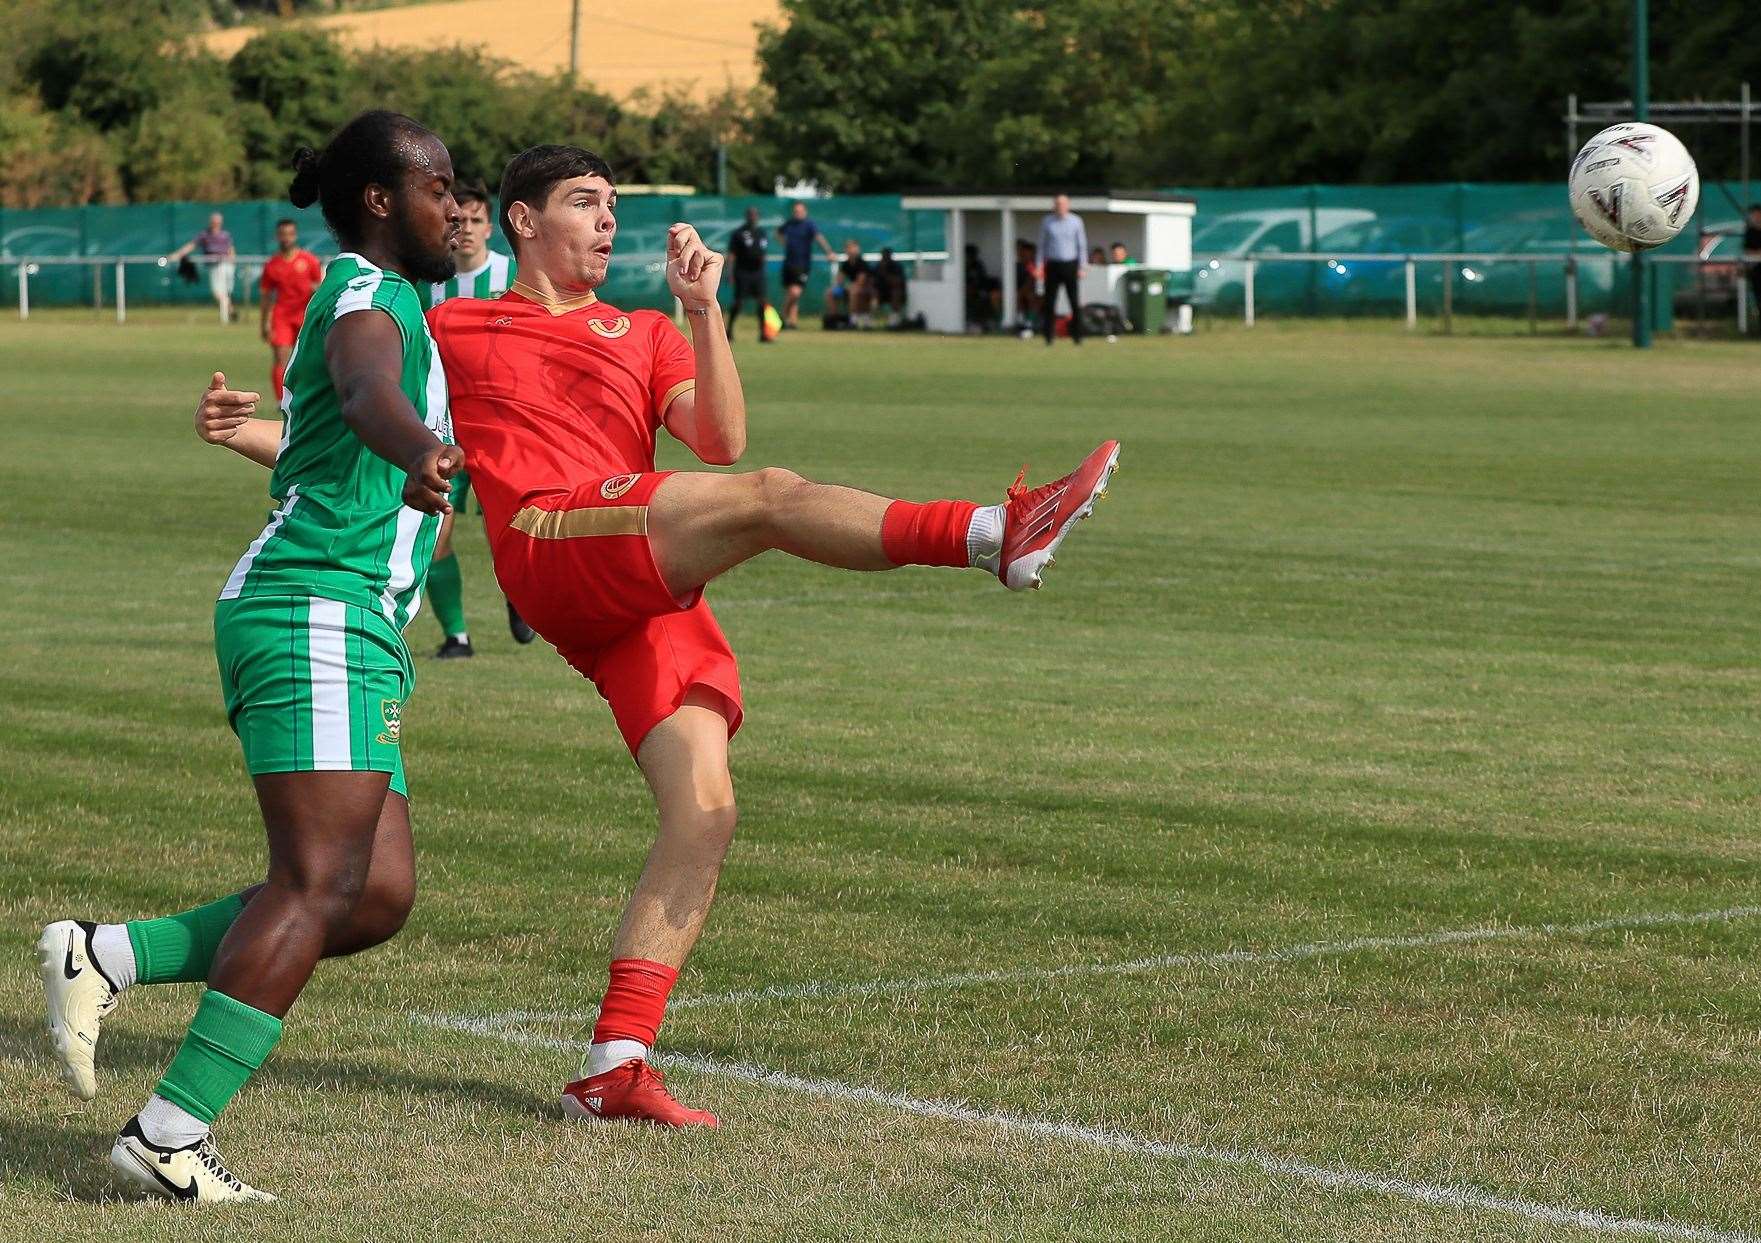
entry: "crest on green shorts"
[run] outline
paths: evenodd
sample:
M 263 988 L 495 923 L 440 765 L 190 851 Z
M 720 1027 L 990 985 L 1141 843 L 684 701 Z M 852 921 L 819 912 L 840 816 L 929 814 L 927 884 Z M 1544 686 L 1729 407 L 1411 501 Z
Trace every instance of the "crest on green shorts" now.
M 384 728 L 377 738 L 378 743 L 388 745 L 398 745 L 401 737 L 401 701 L 393 699 L 385 699 L 380 703 Z

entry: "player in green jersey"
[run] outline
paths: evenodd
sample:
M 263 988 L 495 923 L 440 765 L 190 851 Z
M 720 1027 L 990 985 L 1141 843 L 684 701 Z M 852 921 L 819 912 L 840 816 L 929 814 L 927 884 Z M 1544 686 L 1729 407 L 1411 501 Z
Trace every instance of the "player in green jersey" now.
M 463 215 L 456 251 L 458 273 L 451 279 L 428 286 L 427 296 L 429 308 L 449 299 L 461 297 L 484 299 L 498 298 L 511 286 L 518 271 L 515 262 L 507 256 L 490 250 L 488 245 L 493 229 L 488 188 L 480 183 L 455 185 L 454 193 Z M 453 515 L 443 517 L 428 580 L 428 596 L 444 640 L 434 655 L 441 660 L 474 656 L 465 615 L 461 570 L 451 542 Z M 454 476 L 450 502 L 455 513 L 464 513 L 471 483 L 468 474 L 463 471 Z M 510 630 L 517 643 L 531 643 L 536 635 L 509 603 L 507 610 Z
M 510 256 L 488 249 L 493 230 L 488 189 L 483 183 L 460 183 L 454 190 L 463 217 L 455 254 L 458 272 L 446 281 L 431 283 L 425 291 L 429 309 L 450 298 L 465 297 L 483 299 L 497 298 L 510 288 L 517 274 L 517 265 Z
M 270 1200 L 226 1170 L 214 1148 L 209 1126 L 279 1041 L 283 1019 L 321 958 L 350 954 L 388 940 L 403 924 L 415 894 L 411 832 L 401 757 L 401 717 L 414 677 L 400 631 L 414 612 L 461 451 L 450 444 L 445 375 L 425 325 L 419 286 L 450 277 L 459 222 L 450 157 L 438 138 L 405 116 L 369 111 L 342 127 L 321 155 L 302 148 L 289 196 L 297 207 L 318 201 L 342 248 L 312 299 L 288 368 L 282 422 L 252 419 L 255 394 L 241 395 L 229 424 L 208 435 L 269 466 L 276 508 L 226 580 L 215 612 L 216 648 L 226 707 L 254 781 L 268 836 L 269 862 L 264 882 L 183 914 L 121 925 L 62 920 L 46 927 L 38 947 L 52 1033 L 67 1084 L 83 1099 L 95 1094 L 93 1059 L 100 1023 L 131 984 L 207 980 L 186 1037 L 145 1107 L 119 1133 L 109 1158 L 119 1177 L 153 1195 L 193 1202 Z M 197 418 L 203 427 L 225 382 L 218 374 Z

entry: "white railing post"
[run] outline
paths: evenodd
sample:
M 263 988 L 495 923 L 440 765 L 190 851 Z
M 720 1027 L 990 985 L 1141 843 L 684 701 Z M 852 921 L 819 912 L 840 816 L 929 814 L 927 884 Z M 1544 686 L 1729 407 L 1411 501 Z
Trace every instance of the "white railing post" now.
M 1256 321 L 1255 308 L 1255 280 L 1257 265 L 1257 259 L 1248 258 L 1245 265 L 1244 302 L 1244 318 L 1245 326 L 1250 327 L 1254 326 Z
M 19 312 L 21 320 L 29 318 L 29 262 L 21 261 L 19 265 L 18 277 L 19 289 Z
M 1565 269 L 1566 327 L 1575 331 L 1578 325 L 1578 268 L 1575 258 L 1567 258 Z
M 126 323 L 126 288 L 125 263 L 119 258 L 115 265 L 115 287 L 116 317 L 118 325 Z
M 1404 263 L 1406 326 L 1409 331 L 1415 330 L 1417 325 L 1416 274 L 1416 262 L 1409 257 Z

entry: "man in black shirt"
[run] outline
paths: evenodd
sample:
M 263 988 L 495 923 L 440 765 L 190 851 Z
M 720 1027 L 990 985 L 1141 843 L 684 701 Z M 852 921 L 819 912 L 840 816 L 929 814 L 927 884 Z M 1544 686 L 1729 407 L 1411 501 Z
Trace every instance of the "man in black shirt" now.
M 826 313 L 829 318 L 835 318 L 839 313 L 839 301 L 843 301 L 843 312 L 853 327 L 866 327 L 871 293 L 871 270 L 861 251 L 860 242 L 850 238 L 845 245 L 845 255 L 837 267 L 837 284 L 826 294 Z
M 1750 205 L 1747 215 L 1747 222 L 1742 239 L 1743 258 L 1748 261 L 1745 273 L 1758 305 L 1761 306 L 1761 204 Z
M 904 267 L 895 257 L 891 248 L 883 248 L 873 271 L 872 279 L 876 304 L 888 310 L 890 321 L 896 321 L 905 309 L 906 301 L 907 278 Z
M 729 339 L 733 337 L 734 325 L 746 297 L 754 297 L 757 301 L 758 341 L 766 342 L 765 327 L 767 300 L 765 287 L 767 238 L 759 223 L 760 214 L 757 207 L 750 207 L 746 210 L 744 223 L 731 233 L 728 248 L 728 266 L 733 274 L 733 301 L 726 320 Z

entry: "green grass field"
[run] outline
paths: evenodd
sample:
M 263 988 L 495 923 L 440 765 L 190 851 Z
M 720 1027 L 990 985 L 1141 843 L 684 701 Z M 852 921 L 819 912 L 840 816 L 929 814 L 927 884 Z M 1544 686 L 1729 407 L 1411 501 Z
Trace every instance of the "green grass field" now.
M 263 854 L 254 801 L 220 708 L 209 635 L 213 595 L 267 509 L 263 471 L 193 438 L 189 413 L 211 368 L 260 384 L 265 353 L 248 328 L 223 330 L 192 311 L 116 326 L 54 314 L 0 325 L 0 1235 L 21 1240 L 929 1239 L 1388 1240 L 1746 1239 L 1761 1232 L 1761 797 L 1761 357 L 1752 346 L 1413 337 L 1373 326 L 1267 328 L 1049 352 L 1037 343 L 804 335 L 740 355 L 754 414 L 749 461 L 915 496 L 997 496 L 1024 459 L 1044 479 L 1108 434 L 1126 445 L 1114 493 L 1033 596 L 951 570 L 848 576 L 768 556 L 710 590 L 742 663 L 749 717 L 734 752 L 743 819 L 716 910 L 662 1036 L 680 1096 L 722 1112 L 723 1131 L 688 1135 L 566 1124 L 555 1104 L 598 996 L 610 933 L 652 833 L 648 795 L 594 692 L 544 646 L 518 651 L 505 634 L 476 516 L 460 527 L 477 660 L 436 666 L 431 616 L 412 626 L 421 680 L 405 716 L 423 890 L 407 933 L 379 951 L 322 966 L 270 1064 L 221 1121 L 222 1150 L 282 1205 L 197 1214 L 113 1200 L 103 1156 L 168 1059 L 197 998 L 193 987 L 134 990 L 105 1028 L 96 1103 L 65 1097 L 49 1062 L 31 942 L 47 919 L 163 914 L 256 879 Z

